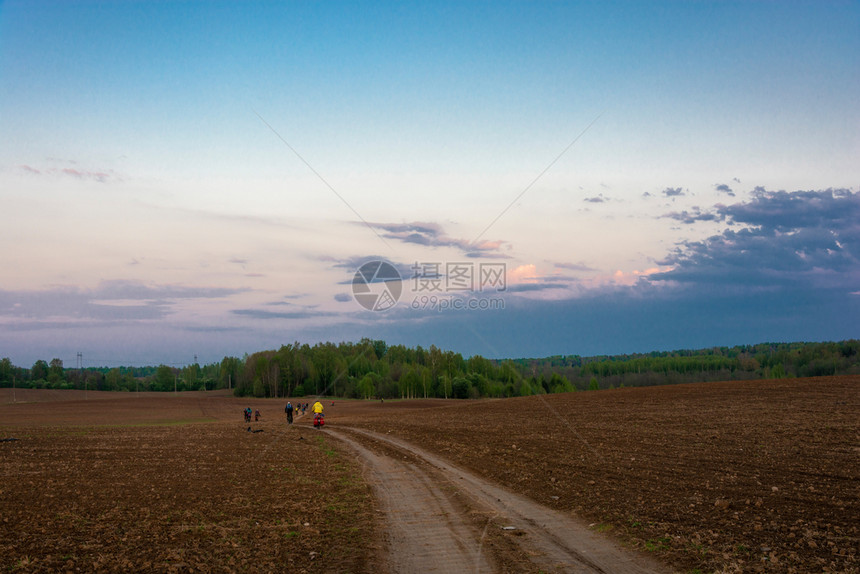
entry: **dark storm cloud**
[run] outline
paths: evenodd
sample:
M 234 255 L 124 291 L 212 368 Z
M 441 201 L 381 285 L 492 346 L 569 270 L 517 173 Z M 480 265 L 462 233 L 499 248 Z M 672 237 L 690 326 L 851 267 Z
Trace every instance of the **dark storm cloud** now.
M 552 355 L 622 353 L 677 349 L 690 349 L 764 341 L 838 340 L 856 337 L 857 318 L 860 313 L 860 296 L 836 295 L 814 290 L 808 293 L 796 291 L 736 293 L 728 290 L 703 294 L 695 289 L 669 290 L 638 286 L 563 300 L 533 300 L 522 298 L 507 298 L 505 309 L 497 312 L 455 313 L 435 313 L 422 318 L 422 322 L 389 322 L 356 328 L 354 337 L 367 336 L 397 341 L 408 346 L 432 344 L 461 351 L 465 356 L 476 354 L 494 358 L 543 357 Z
M 494 312 L 411 314 L 405 309 L 396 316 L 398 320 L 356 324 L 353 335 L 395 340 L 406 345 L 438 346 L 491 357 L 510 357 L 637 352 L 654 350 L 696 348 L 763 341 L 837 340 L 856 337 L 860 316 L 860 256 L 860 195 L 844 190 L 773 192 L 757 189 L 748 201 L 668 216 L 679 221 L 724 222 L 725 230 L 704 240 L 684 242 L 661 263 L 675 267 L 669 272 L 650 275 L 631 287 L 617 285 L 577 291 L 578 296 L 569 299 L 547 300 L 526 297 L 530 291 L 563 287 L 561 279 L 552 277 L 517 287 L 509 284 L 505 308 Z M 578 270 L 581 264 L 558 264 L 558 268 Z
M 829 189 L 821 191 L 768 191 L 758 186 L 752 193 L 752 201 L 721 207 L 720 211 L 738 223 L 745 223 L 781 231 L 787 231 L 813 227 L 841 229 L 848 228 L 856 228 L 860 219 L 860 194 L 846 189 Z
M 775 192 L 757 188 L 751 201 L 716 207 L 716 216 L 743 228 L 737 230 L 727 229 L 702 241 L 685 242 L 659 264 L 675 267 L 670 271 L 649 276 L 649 281 L 672 281 L 684 284 L 696 284 L 703 287 L 729 284 L 737 286 L 780 288 L 856 288 L 860 279 L 860 194 L 846 190 Z M 703 220 L 693 215 L 690 220 Z

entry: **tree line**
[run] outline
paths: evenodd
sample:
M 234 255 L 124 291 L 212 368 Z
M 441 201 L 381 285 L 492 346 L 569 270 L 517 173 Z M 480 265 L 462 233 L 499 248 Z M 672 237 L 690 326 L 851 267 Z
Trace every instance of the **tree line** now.
M 354 398 L 460 398 L 505 397 L 626 387 L 725 380 L 819 376 L 860 373 L 860 340 L 816 343 L 773 343 L 651 353 L 584 357 L 573 355 L 497 360 L 475 355 L 465 359 L 460 353 L 441 350 L 433 344 L 428 348 L 386 344 L 383 340 L 362 339 L 358 342 L 305 344 L 295 343 L 238 357 L 224 357 L 221 362 L 203 365 L 131 367 L 68 369 L 58 357 L 48 362 L 39 359 L 30 369 L 13 365 L 9 358 L 0 359 L 0 387 L 107 390 L 112 391 L 175 391 L 229 389 L 237 396 L 274 397 L 295 397 L 321 395 Z

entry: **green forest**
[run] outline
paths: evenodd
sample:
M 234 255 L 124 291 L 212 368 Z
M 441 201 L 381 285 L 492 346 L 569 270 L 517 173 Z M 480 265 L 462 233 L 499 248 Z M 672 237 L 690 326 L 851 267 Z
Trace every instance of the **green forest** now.
M 321 343 L 314 345 L 295 343 L 239 357 L 224 357 L 220 363 L 174 366 L 65 368 L 61 359 L 40 360 L 28 368 L 16 366 L 7 358 L 0 359 L 0 387 L 126 391 L 177 391 L 228 389 L 238 396 L 273 397 L 325 396 L 366 399 L 391 398 L 461 398 L 503 397 L 711 381 L 807 377 L 860 373 L 860 340 L 812 343 L 771 343 L 639 354 L 583 357 L 578 355 L 496 360 L 475 355 L 465 359 L 461 354 L 436 348 L 390 346 L 381 340 L 364 339 L 356 343 Z

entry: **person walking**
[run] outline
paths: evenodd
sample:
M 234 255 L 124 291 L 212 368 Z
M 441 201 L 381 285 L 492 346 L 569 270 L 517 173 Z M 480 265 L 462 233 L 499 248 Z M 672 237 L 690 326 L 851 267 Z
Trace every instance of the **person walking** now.
M 288 401 L 285 408 L 286 415 L 288 424 L 292 424 L 293 422 L 293 405 Z

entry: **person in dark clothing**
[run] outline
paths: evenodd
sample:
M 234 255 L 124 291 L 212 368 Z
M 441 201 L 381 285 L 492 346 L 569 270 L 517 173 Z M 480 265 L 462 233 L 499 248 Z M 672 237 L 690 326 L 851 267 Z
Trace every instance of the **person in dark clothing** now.
M 293 406 L 290 401 L 286 405 L 285 410 L 288 424 L 292 424 L 293 420 Z

